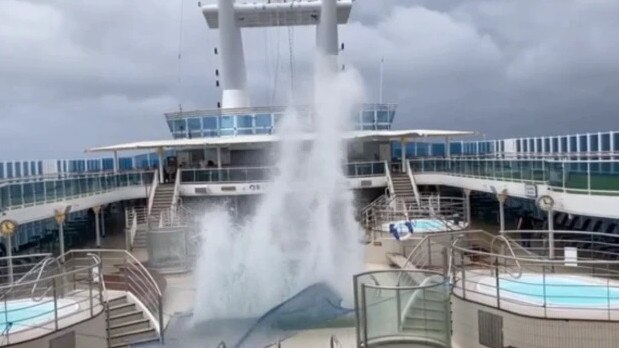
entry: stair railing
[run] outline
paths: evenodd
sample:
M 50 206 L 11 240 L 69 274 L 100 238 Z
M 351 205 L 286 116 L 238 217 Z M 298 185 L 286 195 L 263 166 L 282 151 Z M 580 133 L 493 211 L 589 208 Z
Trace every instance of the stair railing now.
M 419 206 L 420 204 L 420 196 L 413 173 L 412 169 L 410 165 L 410 161 L 406 161 L 407 168 L 407 172 L 413 191 L 415 199 L 415 200 Z
M 386 178 L 387 180 L 387 184 L 389 192 L 389 196 L 391 197 L 391 196 L 395 195 L 394 185 L 392 179 L 391 172 L 389 167 L 389 163 L 386 161 L 384 161 L 385 171 Z
M 147 213 L 146 215 L 149 216 L 151 214 L 155 196 L 156 194 L 159 183 L 159 177 L 158 175 L 154 175 L 153 180 L 149 194 L 148 200 Z
M 341 348 L 343 347 L 341 343 L 338 339 L 337 336 L 333 335 L 330 338 L 330 348 Z

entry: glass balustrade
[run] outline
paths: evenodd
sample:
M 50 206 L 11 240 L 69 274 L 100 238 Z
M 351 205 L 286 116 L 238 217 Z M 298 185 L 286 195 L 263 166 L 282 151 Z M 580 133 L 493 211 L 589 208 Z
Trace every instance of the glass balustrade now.
M 461 176 L 507 181 L 548 184 L 554 190 L 563 190 L 575 193 L 606 194 L 619 194 L 619 160 L 563 160 L 497 159 L 450 158 L 452 159 L 422 159 L 410 161 L 412 170 L 417 173 L 426 173 L 435 172 L 446 173 Z
M 110 173 L 82 174 L 54 177 L 49 177 L 29 178 L 21 182 L 0 183 L 0 211 L 49 203 L 84 196 L 102 193 L 112 190 L 124 187 L 150 185 L 153 180 L 154 172 L 129 172 L 116 174 Z
M 258 182 L 270 180 L 277 172 L 277 167 L 252 167 L 242 168 L 201 169 L 182 169 L 181 174 L 181 183 L 222 183 L 245 182 Z M 360 177 L 385 176 L 385 162 L 360 162 L 346 164 L 344 171 L 348 177 Z

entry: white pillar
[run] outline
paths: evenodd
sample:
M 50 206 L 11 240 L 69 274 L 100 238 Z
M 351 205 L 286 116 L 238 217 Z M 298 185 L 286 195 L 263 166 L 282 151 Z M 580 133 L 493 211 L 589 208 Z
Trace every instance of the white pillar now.
M 338 68 L 337 63 L 338 49 L 339 51 L 338 42 L 337 11 L 337 0 L 322 0 L 320 20 L 316 28 L 316 42 L 318 53 L 318 57 L 316 62 L 318 71 L 320 72 L 337 71 Z
M 504 204 L 507 198 L 507 195 L 505 191 L 501 192 L 501 193 L 497 194 L 497 199 L 499 202 L 499 209 L 500 229 L 500 233 L 502 234 L 505 230 L 505 221 L 504 208 Z
M 119 169 L 119 168 L 118 152 L 114 151 L 114 158 L 113 163 L 114 173 L 118 173 Z
M 220 43 L 220 49 L 222 72 L 221 76 L 222 80 L 223 93 L 222 100 L 222 108 L 226 108 L 249 107 L 249 98 L 246 89 L 247 78 L 246 74 L 243 45 L 240 27 L 236 25 L 234 2 L 233 0 L 218 0 L 218 19 Z
M 445 149 L 444 154 L 445 152 L 445 157 L 450 157 L 450 139 L 449 137 L 445 137 Z
M 405 139 L 401 139 L 400 143 L 401 145 L 401 171 L 402 173 L 406 172 L 406 144 Z
M 59 230 L 59 245 L 60 249 L 61 261 L 63 263 L 65 262 L 65 258 L 64 256 L 65 252 L 64 237 L 64 218 L 62 221 L 58 222 Z
M 217 161 L 217 168 L 220 169 L 222 168 L 222 160 L 221 151 L 221 147 L 217 147 L 216 151 Z
M 105 208 L 106 207 L 102 206 L 101 215 L 101 227 L 102 237 L 104 237 L 106 236 L 105 219 Z
M 101 211 L 101 206 L 96 206 L 92 208 L 92 209 L 95 215 L 95 223 L 96 243 L 96 247 L 99 248 L 101 247 L 101 243 L 100 222 L 100 217 L 99 215 Z
M 158 148 L 159 167 L 159 182 L 162 183 L 164 182 L 164 166 L 163 164 L 164 160 L 163 155 L 164 151 L 163 148 Z

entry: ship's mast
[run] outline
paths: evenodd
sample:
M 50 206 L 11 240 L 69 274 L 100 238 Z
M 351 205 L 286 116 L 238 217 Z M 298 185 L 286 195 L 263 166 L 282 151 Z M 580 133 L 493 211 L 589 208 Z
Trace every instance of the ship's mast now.
M 317 59 L 316 63 L 317 71 L 336 71 L 338 66 L 337 57 L 339 51 L 338 42 L 338 24 L 347 23 L 352 5 L 352 0 L 325 0 L 319 1 L 291 0 L 270 0 L 260 3 L 240 3 L 233 0 L 218 0 L 217 5 L 204 5 L 202 10 L 210 29 L 219 29 L 221 69 L 221 85 L 223 89 L 221 108 L 230 108 L 249 107 L 250 103 L 247 88 L 247 80 L 241 31 L 241 27 L 264 27 L 285 26 L 316 25 Z

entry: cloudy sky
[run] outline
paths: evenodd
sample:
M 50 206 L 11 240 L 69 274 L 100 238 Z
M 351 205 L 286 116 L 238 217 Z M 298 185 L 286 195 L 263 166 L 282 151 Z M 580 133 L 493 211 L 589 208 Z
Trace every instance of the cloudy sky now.
M 349 25 L 341 28 L 340 40 L 346 43 L 341 62 L 363 74 L 367 102 L 378 100 L 379 61 L 385 59 L 384 100 L 399 104 L 396 127 L 480 130 L 488 138 L 609 130 L 619 130 L 619 0 L 356 0 Z M 162 112 L 177 110 L 180 103 L 184 110 L 214 107 L 221 94 L 215 86 L 214 70 L 220 65 L 212 49 L 217 46 L 217 33 L 208 31 L 195 0 L 113 0 L 97 1 L 75 0 L 1 0 L 0 7 L 0 159 L 80 157 L 84 148 L 121 142 L 169 138 Z M 286 29 L 256 29 L 244 31 L 249 80 L 254 104 L 281 103 L 287 99 L 290 82 L 290 51 L 293 59 L 295 85 L 302 85 L 312 57 L 314 34 L 312 28 L 296 28 L 290 32 Z M 183 56 L 179 64 L 179 46 Z

